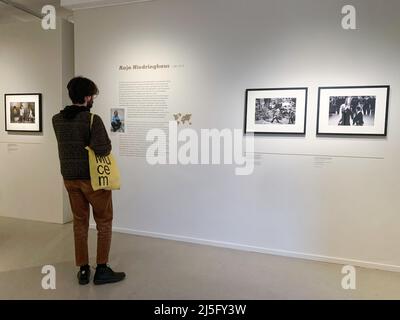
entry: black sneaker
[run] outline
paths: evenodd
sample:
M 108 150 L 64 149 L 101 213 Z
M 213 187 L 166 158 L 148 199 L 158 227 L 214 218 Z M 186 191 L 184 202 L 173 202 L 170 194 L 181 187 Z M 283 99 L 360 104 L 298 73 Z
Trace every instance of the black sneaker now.
M 85 285 L 89 283 L 90 281 L 90 266 L 86 266 L 82 268 L 81 268 L 77 275 L 79 282 L 80 285 Z
M 105 284 L 109 283 L 113 283 L 121 281 L 126 278 L 126 274 L 123 272 L 115 272 L 108 266 L 105 267 L 101 266 L 102 267 L 97 266 L 94 278 L 94 284 L 97 285 Z

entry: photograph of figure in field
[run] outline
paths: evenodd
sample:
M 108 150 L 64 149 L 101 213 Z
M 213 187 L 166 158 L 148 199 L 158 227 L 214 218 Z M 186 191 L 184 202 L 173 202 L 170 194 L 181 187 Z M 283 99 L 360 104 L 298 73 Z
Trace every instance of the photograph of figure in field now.
M 374 126 L 375 116 L 376 96 L 331 96 L 329 100 L 329 125 L 334 126 Z
M 256 102 L 255 111 L 255 124 L 273 124 L 277 125 L 281 124 L 290 125 L 294 125 L 296 122 L 296 98 L 257 98 L 255 104 Z

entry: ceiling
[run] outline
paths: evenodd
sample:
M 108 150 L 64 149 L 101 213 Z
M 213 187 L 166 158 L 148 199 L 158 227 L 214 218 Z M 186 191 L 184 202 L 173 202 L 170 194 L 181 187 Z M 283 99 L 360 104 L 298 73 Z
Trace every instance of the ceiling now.
M 41 11 L 44 5 L 52 5 L 56 8 L 57 16 L 68 19 L 72 21 L 73 10 L 118 5 L 132 3 L 137 3 L 151 1 L 156 1 L 154 0 L 0 0 L 0 24 L 34 21 L 38 18 L 27 12 L 33 12 L 37 15 L 41 16 Z M 28 11 L 26 12 L 11 5 L 6 3 L 14 3 L 17 7 L 20 6 Z
M 60 6 L 60 0 L 7 0 L 4 2 L 12 2 L 14 3 L 38 14 L 41 15 L 41 11 L 43 6 L 48 5 L 52 5 L 56 8 L 57 16 L 65 18 L 72 16 L 72 12 Z M 33 21 L 37 19 L 32 15 L 28 13 L 18 9 L 6 4 L 0 0 L 0 24 L 10 23 L 17 22 L 24 22 Z
M 66 8 L 73 10 L 77 10 L 91 8 L 110 6 L 121 5 L 133 3 L 138 3 L 142 2 L 155 1 L 153 0 L 61 0 L 61 5 Z

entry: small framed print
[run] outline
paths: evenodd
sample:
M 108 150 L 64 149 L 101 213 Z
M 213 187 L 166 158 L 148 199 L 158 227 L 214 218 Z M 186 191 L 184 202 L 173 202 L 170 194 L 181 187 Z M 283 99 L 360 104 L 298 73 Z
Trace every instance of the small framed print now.
M 112 133 L 125 133 L 125 109 L 121 108 L 111 108 L 110 122 L 111 128 L 112 129 L 110 129 Z
M 5 130 L 11 132 L 42 132 L 42 95 L 40 94 L 26 93 L 28 94 L 5 94 Z
M 385 85 L 381 86 L 366 86 L 334 87 L 319 87 L 318 104 L 317 129 L 317 135 L 347 135 L 370 136 L 387 136 L 387 126 L 390 86 Z
M 275 89 L 246 89 L 246 96 L 245 119 L 245 133 L 264 134 L 295 134 L 304 135 L 306 127 L 307 101 L 308 88 L 277 88 Z

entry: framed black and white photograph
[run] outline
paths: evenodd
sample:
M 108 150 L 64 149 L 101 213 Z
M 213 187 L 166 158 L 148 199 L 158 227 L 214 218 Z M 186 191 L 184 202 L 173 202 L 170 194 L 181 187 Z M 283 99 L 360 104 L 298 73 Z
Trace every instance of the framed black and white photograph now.
M 383 86 L 322 87 L 319 88 L 318 102 L 317 135 L 355 135 L 378 136 L 386 136 L 390 86 L 385 85 Z
M 299 134 L 304 135 L 306 126 L 307 100 L 308 88 L 278 88 L 276 89 L 246 89 L 246 96 L 245 119 L 245 133 L 264 134 Z
M 13 132 L 11 131 L 20 132 L 42 132 L 42 121 L 41 117 L 42 109 L 41 103 L 42 101 L 41 94 L 32 94 L 5 94 L 5 127 L 6 131 Z

